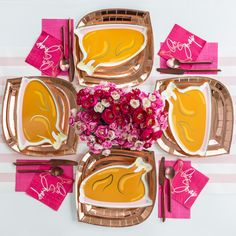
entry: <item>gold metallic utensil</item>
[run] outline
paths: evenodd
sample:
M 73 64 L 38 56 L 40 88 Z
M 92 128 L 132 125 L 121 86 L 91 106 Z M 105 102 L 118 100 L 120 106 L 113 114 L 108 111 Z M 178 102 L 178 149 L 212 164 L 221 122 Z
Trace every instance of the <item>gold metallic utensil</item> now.
M 162 157 L 160 162 L 159 169 L 159 184 L 161 187 L 161 209 L 162 221 L 165 222 L 165 195 L 164 191 L 165 191 L 164 185 L 165 187 L 165 157 Z
M 63 25 L 61 28 L 61 34 L 63 51 L 62 52 L 62 57 L 60 61 L 60 69 L 63 71 L 68 71 L 69 67 L 69 62 L 67 58 L 66 60 L 65 54 L 66 56 L 66 52 L 65 48 L 66 50 L 65 41 L 65 28 Z
M 172 212 L 172 195 L 171 191 L 172 183 L 172 179 L 173 179 L 175 175 L 175 171 L 173 167 L 171 166 L 167 167 L 165 169 L 165 174 L 166 180 L 167 178 L 169 182 L 168 197 L 168 211 L 171 212 Z
M 23 166 L 40 165 L 48 165 L 55 166 L 64 165 L 77 166 L 78 164 L 78 162 L 76 161 L 61 159 L 53 159 L 49 160 L 42 161 L 28 162 L 14 162 L 13 164 L 17 166 Z
M 74 75 L 75 69 L 74 65 L 73 50 L 73 34 L 74 36 L 72 25 L 72 21 L 73 23 L 72 19 L 69 18 L 68 21 L 68 48 L 69 64 L 69 80 L 71 83 L 74 79 Z
M 64 171 L 61 167 L 55 166 L 48 170 L 17 170 L 18 173 L 47 173 L 47 172 L 54 176 L 59 176 L 63 174 L 64 172 Z
M 197 64 L 212 64 L 212 61 L 182 61 L 175 58 L 171 58 L 169 59 L 168 59 L 166 63 L 169 68 L 179 68 L 181 64 L 192 64 L 190 65 Z
M 184 74 L 186 72 L 197 72 L 195 73 L 200 72 L 219 72 L 222 70 L 220 69 L 189 69 L 173 68 L 157 68 L 156 70 L 161 73 L 170 74 Z

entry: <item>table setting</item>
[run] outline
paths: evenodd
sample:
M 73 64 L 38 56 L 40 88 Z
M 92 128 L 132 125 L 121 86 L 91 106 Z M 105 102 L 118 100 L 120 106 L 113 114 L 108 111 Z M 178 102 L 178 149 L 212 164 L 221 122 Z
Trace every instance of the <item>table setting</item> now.
M 68 198 L 73 195 L 71 206 L 78 228 L 82 225 L 92 225 L 96 228 L 140 228 L 154 216 L 156 228 L 164 227 L 172 222 L 178 223 L 193 220 L 200 217 L 194 214 L 205 198 L 207 190 L 211 184 L 226 181 L 206 170 L 208 166 L 219 164 L 228 165 L 228 156 L 233 156 L 234 134 L 234 95 L 229 83 L 223 79 L 224 68 L 220 62 L 219 52 L 220 42 L 207 40 L 207 33 L 204 37 L 193 33 L 196 29 L 175 23 L 167 30 L 169 34 L 161 35 L 161 43 L 156 46 L 154 38 L 156 22 L 152 21 L 152 13 L 143 9 L 137 10 L 130 8 L 99 8 L 85 14 L 78 18 L 49 18 L 44 16 L 38 22 L 40 30 L 23 59 L 26 66 L 33 69 L 38 73 L 28 75 L 22 70 L 20 74 L 9 76 L 1 82 L 3 87 L 1 119 L 2 124 L 2 144 L 12 154 L 1 157 L 3 162 L 9 162 L 14 170 L 13 180 L 15 196 L 24 194 L 24 198 L 30 199 L 41 208 L 59 214 L 68 202 Z M 0 169 L 0 176 L 8 179 L 7 175 L 2 174 Z M 209 208 L 200 214 L 206 214 Z

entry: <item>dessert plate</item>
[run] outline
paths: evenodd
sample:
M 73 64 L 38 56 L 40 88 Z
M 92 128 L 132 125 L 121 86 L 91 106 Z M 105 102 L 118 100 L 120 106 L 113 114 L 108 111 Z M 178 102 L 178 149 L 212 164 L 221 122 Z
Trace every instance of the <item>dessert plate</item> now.
M 77 144 L 77 136 L 75 133 L 74 129 L 69 126 L 69 120 L 70 110 L 76 107 L 76 91 L 70 83 L 62 79 L 57 78 L 36 76 L 34 77 L 8 79 L 6 84 L 2 110 L 3 136 L 8 146 L 14 150 L 23 154 L 35 156 L 57 156 L 75 153 Z
M 207 77 L 197 76 L 191 76 L 187 77 L 166 79 L 158 81 L 157 85 L 164 96 L 168 97 L 165 108 L 168 113 L 168 120 L 169 126 L 166 130 L 161 138 L 157 142 L 162 149 L 170 154 L 181 156 L 188 156 L 203 157 L 219 155 L 229 153 L 232 139 L 234 118 L 232 100 L 230 95 L 226 87 L 218 81 Z M 180 124 L 182 131 L 174 128 L 176 122 L 183 122 Z M 174 83 L 175 89 L 175 98 L 170 98 L 174 88 L 170 89 L 170 88 Z M 175 115 L 173 112 L 173 106 L 174 102 L 178 108 L 179 112 L 175 108 Z M 195 148 L 197 141 L 199 144 L 198 150 Z M 185 134 L 181 141 L 181 132 Z M 178 114 L 184 114 L 184 118 L 179 116 Z M 203 113 L 203 104 L 205 104 L 205 110 Z M 184 101 L 184 92 L 187 99 Z M 194 115 L 195 114 L 199 114 L 201 118 Z M 185 101 L 185 106 L 182 106 Z M 191 142 L 194 144 L 191 147 Z
M 78 220 L 82 222 L 87 223 L 105 226 L 120 227 L 131 226 L 143 222 L 151 213 L 154 205 L 156 193 L 156 175 L 154 153 L 146 151 L 134 151 L 112 148 L 111 153 L 108 157 L 88 153 L 80 160 L 76 177 L 76 199 Z M 137 185 L 137 190 L 129 192 L 129 188 L 133 188 L 130 186 L 127 191 L 127 188 L 131 179 L 134 185 L 134 179 L 140 179 L 140 176 L 144 184 Z M 99 195 L 100 188 L 103 188 L 108 187 L 104 190 L 113 192 L 113 196 L 105 196 Z M 116 183 L 118 183 L 120 187 L 120 191 L 125 191 L 123 196 L 116 191 Z M 138 199 L 136 193 L 141 195 L 139 201 L 130 201 L 130 199 Z M 117 176 L 113 175 L 114 181 L 110 181 L 112 173 L 117 173 Z M 108 172 L 110 173 L 108 178 L 103 178 Z M 144 172 L 140 175 L 140 170 Z M 91 196 L 86 198 L 86 194 Z M 105 197 L 107 201 L 102 201 Z M 133 168 L 137 165 L 137 169 Z M 113 183 L 115 184 L 113 189 Z M 90 198 L 96 198 L 95 200 Z
M 74 51 L 76 77 L 78 78 L 80 85 L 84 85 L 86 86 L 98 84 L 103 80 L 116 83 L 121 86 L 129 85 L 134 86 L 139 84 L 147 79 L 151 71 L 153 63 L 153 37 L 150 17 L 148 12 L 134 10 L 120 9 L 104 9 L 106 10 L 101 10 L 90 13 L 83 17 L 79 22 L 75 30 L 76 34 L 75 40 Z M 142 33 L 144 41 L 141 46 L 136 48 L 136 50 L 132 51 L 133 46 L 138 44 L 137 34 L 133 40 L 137 42 L 132 46 L 133 41 L 127 42 L 123 39 L 122 45 L 118 45 L 119 52 L 124 52 L 128 55 L 123 54 L 122 58 L 119 58 L 119 61 L 108 62 L 104 63 L 104 58 L 96 56 L 96 60 L 85 61 L 87 54 L 82 46 L 82 38 L 88 33 L 92 31 L 96 32 L 96 30 L 101 32 L 106 29 L 112 30 L 116 30 L 116 33 L 125 28 L 134 30 Z M 101 42 L 99 46 L 101 53 L 103 47 L 106 48 L 107 44 Z M 116 51 L 116 56 L 119 55 Z M 128 32 L 124 33 L 125 36 Z M 97 37 L 93 35 L 92 37 Z

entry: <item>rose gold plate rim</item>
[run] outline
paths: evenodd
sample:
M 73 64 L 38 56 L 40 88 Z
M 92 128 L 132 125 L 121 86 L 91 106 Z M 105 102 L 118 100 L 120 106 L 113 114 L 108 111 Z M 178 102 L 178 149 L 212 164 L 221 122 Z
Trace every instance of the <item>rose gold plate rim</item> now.
M 148 218 L 152 211 L 155 203 L 156 193 L 156 170 L 155 165 L 154 152 L 144 151 L 134 151 L 123 149 L 116 148 L 112 148 L 110 156 L 108 158 L 101 155 L 97 155 L 89 153 L 85 154 L 79 163 L 78 168 L 76 175 L 76 180 L 75 184 L 76 188 L 76 202 L 78 221 L 91 224 L 110 227 L 125 227 L 135 225 L 141 223 Z M 134 162 L 137 157 L 141 157 L 147 162 L 152 165 L 153 169 L 146 175 L 149 188 L 149 196 L 153 203 L 152 205 L 147 207 L 127 208 L 112 208 L 98 207 L 87 204 L 80 203 L 79 199 L 80 193 L 80 187 L 82 180 L 93 172 L 111 165 L 119 165 L 121 164 L 128 165 Z
M 54 95 L 58 105 L 60 114 L 63 114 L 60 119 L 60 128 L 68 135 L 67 141 L 63 143 L 60 149 L 56 150 L 49 144 L 45 144 L 37 146 L 28 147 L 24 150 L 19 150 L 17 142 L 17 133 L 16 124 L 17 116 L 16 112 L 18 92 L 20 87 L 22 77 L 8 79 L 6 83 L 3 102 L 2 113 L 2 121 L 3 137 L 6 143 L 10 148 L 19 153 L 27 155 L 36 156 L 57 156 L 74 154 L 76 150 L 78 139 L 74 129 L 69 126 L 69 119 L 70 109 L 76 108 L 76 92 L 72 85 L 68 82 L 62 79 L 50 77 L 42 76 L 29 76 L 26 78 L 32 78 L 39 79 L 46 83 L 49 87 Z
M 234 119 L 233 106 L 232 99 L 228 90 L 225 85 L 218 81 L 214 79 L 208 77 L 198 76 L 188 76 L 179 78 L 179 77 L 165 79 L 156 81 L 156 87 L 160 85 L 159 90 L 160 88 L 161 93 L 171 81 L 176 83 L 177 87 L 184 88 L 189 86 L 193 86 L 200 85 L 205 82 L 209 83 L 212 93 L 212 119 L 210 139 L 208 145 L 207 151 L 205 156 L 196 155 L 194 156 L 189 156 L 180 149 L 173 137 L 169 128 L 157 142 L 161 149 L 170 154 L 180 156 L 197 157 L 201 158 L 221 155 L 230 153 L 230 150 L 233 132 Z
M 144 82 L 149 76 L 151 72 L 153 63 L 154 48 L 153 43 L 153 36 L 151 22 L 149 12 L 136 10 L 122 9 L 105 9 L 101 10 L 95 11 L 86 15 L 78 22 L 77 27 L 92 25 L 103 24 L 131 24 L 145 26 L 147 27 L 147 45 L 144 50 L 132 59 L 126 62 L 121 65 L 112 67 L 98 67 L 95 72 L 92 76 L 88 76 L 86 72 L 79 70 L 76 66 L 83 56 L 78 43 L 78 38 L 75 34 L 75 49 L 74 53 L 75 63 L 75 74 L 81 86 L 92 86 L 98 84 L 102 81 L 107 81 L 115 83 L 120 87 L 127 86 L 135 86 L 140 84 Z

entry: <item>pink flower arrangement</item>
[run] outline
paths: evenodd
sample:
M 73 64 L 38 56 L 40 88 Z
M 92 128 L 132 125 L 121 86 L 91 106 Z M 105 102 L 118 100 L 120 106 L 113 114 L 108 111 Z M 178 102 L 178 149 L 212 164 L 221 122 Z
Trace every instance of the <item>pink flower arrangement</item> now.
M 142 150 L 151 147 L 156 140 L 161 137 L 163 132 L 167 127 L 167 115 L 164 109 L 165 103 L 158 90 L 151 94 L 143 92 L 138 89 L 132 89 L 132 90 L 117 88 L 115 84 L 111 83 L 101 83 L 101 84 L 92 88 L 85 88 L 80 90 L 77 94 L 78 111 L 72 111 L 69 122 L 71 126 L 75 127 L 77 133 L 82 141 L 86 141 L 90 151 L 96 154 L 102 153 L 104 155 L 110 155 L 110 149 L 113 145 L 117 145 L 123 148 L 129 148 L 133 150 Z

